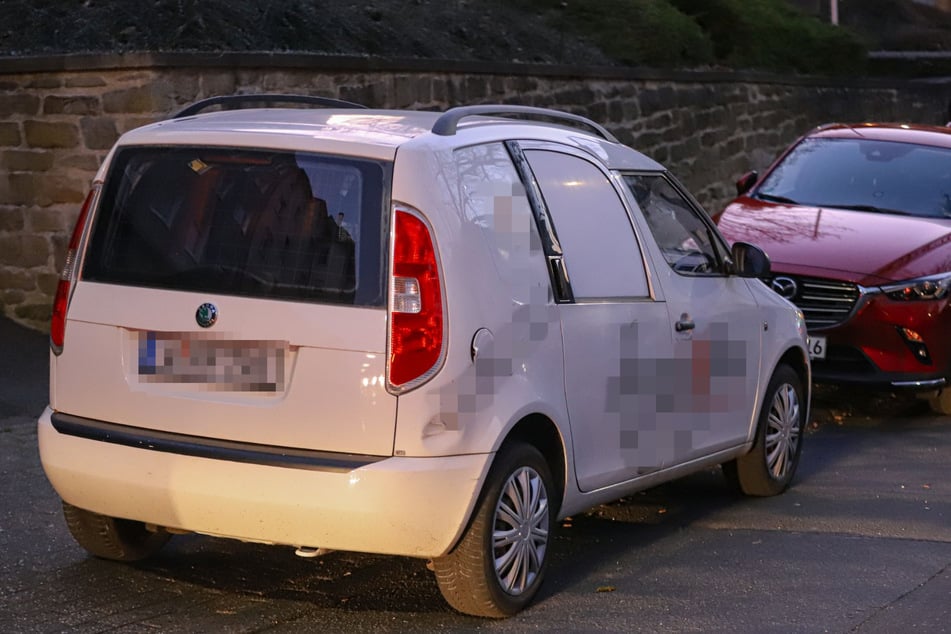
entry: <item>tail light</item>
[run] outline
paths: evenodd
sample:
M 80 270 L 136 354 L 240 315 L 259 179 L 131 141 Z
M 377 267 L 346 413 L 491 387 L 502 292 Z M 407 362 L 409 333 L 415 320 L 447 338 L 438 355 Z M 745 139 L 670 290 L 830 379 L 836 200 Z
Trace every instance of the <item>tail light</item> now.
M 75 277 L 79 246 L 89 212 L 99 187 L 94 187 L 88 194 L 79 214 L 68 245 L 64 266 L 59 279 L 53 306 L 50 334 L 50 343 L 52 351 L 57 355 L 62 352 L 65 336 L 66 315 L 71 293 L 71 287 Z
M 390 283 L 389 380 L 391 389 L 400 390 L 417 385 L 434 375 L 443 356 L 443 334 L 444 321 L 441 284 L 436 254 L 430 230 L 420 217 L 407 209 L 394 208 L 393 258 Z

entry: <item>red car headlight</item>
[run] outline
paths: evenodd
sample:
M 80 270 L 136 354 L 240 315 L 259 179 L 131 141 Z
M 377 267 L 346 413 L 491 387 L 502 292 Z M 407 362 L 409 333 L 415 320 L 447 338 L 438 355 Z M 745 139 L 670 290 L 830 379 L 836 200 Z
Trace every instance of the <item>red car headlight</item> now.
M 882 291 L 891 299 L 903 301 L 928 300 L 937 300 L 946 297 L 951 289 L 951 272 L 919 278 L 881 287 Z

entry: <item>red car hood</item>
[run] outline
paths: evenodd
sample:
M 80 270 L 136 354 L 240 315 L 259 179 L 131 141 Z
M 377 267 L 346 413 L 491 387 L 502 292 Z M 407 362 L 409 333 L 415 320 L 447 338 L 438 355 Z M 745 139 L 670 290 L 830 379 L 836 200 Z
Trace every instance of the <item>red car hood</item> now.
M 759 246 L 768 254 L 775 271 L 833 278 L 865 285 L 874 285 L 951 271 L 951 219 L 924 218 L 881 213 L 777 204 L 741 197 L 729 205 L 718 218 L 719 229 L 729 242 L 742 241 Z

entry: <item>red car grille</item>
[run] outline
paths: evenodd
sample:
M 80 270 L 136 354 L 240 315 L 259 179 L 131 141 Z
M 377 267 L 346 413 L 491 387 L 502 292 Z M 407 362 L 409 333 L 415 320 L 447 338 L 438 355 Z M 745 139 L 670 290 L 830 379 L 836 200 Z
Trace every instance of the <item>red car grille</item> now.
M 851 283 L 825 279 L 784 275 L 777 275 L 770 280 L 770 286 L 786 298 L 791 300 L 803 311 L 808 329 L 812 330 L 834 326 L 844 321 L 851 313 L 860 295 L 857 285 Z M 793 286 L 789 284 L 788 279 L 795 283 L 793 295 L 789 294 Z

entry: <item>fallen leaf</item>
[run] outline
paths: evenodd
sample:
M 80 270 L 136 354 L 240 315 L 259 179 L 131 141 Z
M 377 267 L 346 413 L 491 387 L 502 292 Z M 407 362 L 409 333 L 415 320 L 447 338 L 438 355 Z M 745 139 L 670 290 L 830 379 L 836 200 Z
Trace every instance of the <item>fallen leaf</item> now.
M 600 593 L 607 592 L 612 592 L 616 590 L 616 587 L 612 586 L 599 586 L 596 591 L 596 592 Z

